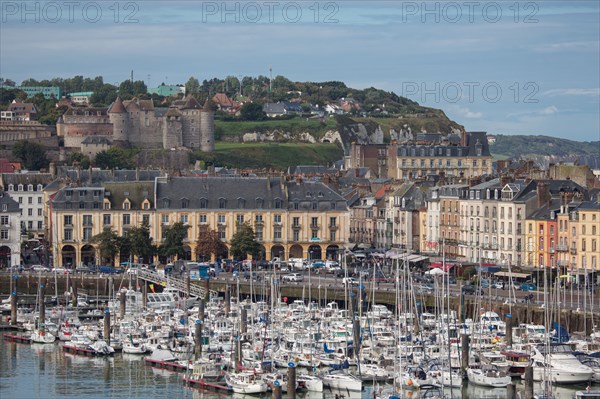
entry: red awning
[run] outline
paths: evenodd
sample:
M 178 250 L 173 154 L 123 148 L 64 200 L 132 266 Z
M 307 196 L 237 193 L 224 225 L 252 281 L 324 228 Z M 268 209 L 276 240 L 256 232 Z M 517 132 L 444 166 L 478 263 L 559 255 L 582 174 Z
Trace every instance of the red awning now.
M 444 266 L 443 262 L 434 262 L 429 265 L 430 269 L 439 268 L 446 272 L 456 265 L 452 263 L 446 263 Z

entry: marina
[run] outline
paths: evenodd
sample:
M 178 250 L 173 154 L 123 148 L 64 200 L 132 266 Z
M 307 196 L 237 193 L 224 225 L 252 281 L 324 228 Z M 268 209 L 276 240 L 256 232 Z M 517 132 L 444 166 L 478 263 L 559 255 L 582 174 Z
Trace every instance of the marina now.
M 366 281 L 340 289 L 345 300 L 324 300 L 319 296 L 290 298 L 281 293 L 286 288 L 274 279 L 263 278 L 263 284 L 249 287 L 257 292 L 244 295 L 238 284 L 226 284 L 223 296 L 206 283 L 195 289 L 185 279 L 169 278 L 162 294 L 154 293 L 151 306 L 146 283 L 122 286 L 104 301 L 87 296 L 66 301 L 64 305 L 47 305 L 45 284 L 39 284 L 35 306 L 19 308 L 11 305 L 9 324 L 23 330 L 4 334 L 3 344 L 6 354 L 34 350 L 35 354 L 91 359 L 94 363 L 108 365 L 130 360 L 151 373 L 175 379 L 178 385 L 168 387 L 179 392 L 175 396 L 207 390 L 213 395 L 221 394 L 269 396 L 322 395 L 338 391 L 335 397 L 392 398 L 514 398 L 515 393 L 570 399 L 577 391 L 591 394 L 599 389 L 600 369 L 593 359 L 600 351 L 600 333 L 592 329 L 590 333 L 571 336 L 559 322 L 552 325 L 524 324 L 486 308 L 485 300 L 478 295 L 473 298 L 476 306 L 454 309 L 449 299 L 450 287 L 441 280 L 436 282 L 435 293 L 429 298 L 417 294 L 410 274 L 399 266 L 393 287 L 396 298 L 394 307 L 376 302 L 379 292 L 375 283 Z

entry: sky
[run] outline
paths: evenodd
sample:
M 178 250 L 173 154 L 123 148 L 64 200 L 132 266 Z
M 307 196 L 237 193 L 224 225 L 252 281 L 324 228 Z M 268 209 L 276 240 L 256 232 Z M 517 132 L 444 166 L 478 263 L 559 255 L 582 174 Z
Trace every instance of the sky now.
M 599 1 L 362 1 L 296 1 L 276 0 L 242 1 L 85 1 L 0 1 L 0 77 L 18 82 L 29 78 L 42 79 L 80 75 L 88 77 L 103 76 L 106 83 L 119 83 L 129 78 L 133 69 L 135 80 L 144 80 L 148 86 L 184 83 L 193 75 L 201 81 L 215 77 L 268 75 L 271 65 L 273 77 L 282 75 L 293 81 L 342 81 L 354 88 L 376 87 L 407 97 L 424 105 L 444 110 L 449 117 L 471 131 L 486 131 L 492 134 L 517 134 L 546 135 L 584 141 L 600 141 L 600 5 Z

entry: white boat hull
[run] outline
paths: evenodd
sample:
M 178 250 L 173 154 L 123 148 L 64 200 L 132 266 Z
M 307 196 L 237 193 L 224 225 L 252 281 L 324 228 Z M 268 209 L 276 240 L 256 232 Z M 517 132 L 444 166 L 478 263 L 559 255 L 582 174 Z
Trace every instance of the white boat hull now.
M 511 383 L 511 377 L 502 373 L 498 373 L 498 375 L 490 375 L 490 373 L 482 373 L 481 370 L 467 368 L 467 376 L 470 383 L 477 385 L 491 387 L 505 387 Z
M 554 368 L 550 368 L 550 382 L 558 384 L 571 384 L 587 382 L 591 379 L 593 372 L 591 371 L 581 370 L 581 371 L 572 369 L 570 370 L 563 370 Z M 544 381 L 544 367 L 537 367 L 533 366 L 533 377 L 534 381 Z

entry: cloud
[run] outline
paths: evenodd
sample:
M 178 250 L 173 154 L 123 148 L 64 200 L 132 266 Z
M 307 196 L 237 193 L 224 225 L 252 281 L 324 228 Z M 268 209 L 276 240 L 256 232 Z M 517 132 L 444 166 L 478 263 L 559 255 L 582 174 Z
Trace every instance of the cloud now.
M 564 89 L 554 89 L 548 90 L 542 93 L 542 95 L 551 96 L 600 96 L 600 88 L 568 88 Z
M 483 117 L 483 113 L 481 112 L 476 112 L 472 111 L 467 107 L 462 107 L 455 105 L 451 107 L 452 111 L 465 118 L 470 119 L 478 119 Z
M 590 51 L 597 52 L 600 45 L 600 41 L 574 41 L 572 42 L 552 43 L 548 43 L 537 46 L 533 48 L 535 51 L 543 53 L 550 53 L 572 51 Z
M 547 116 L 556 114 L 560 111 L 555 105 L 551 105 L 542 109 L 533 110 L 529 111 L 521 111 L 507 114 L 507 118 L 522 118 L 526 117 Z

